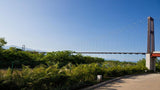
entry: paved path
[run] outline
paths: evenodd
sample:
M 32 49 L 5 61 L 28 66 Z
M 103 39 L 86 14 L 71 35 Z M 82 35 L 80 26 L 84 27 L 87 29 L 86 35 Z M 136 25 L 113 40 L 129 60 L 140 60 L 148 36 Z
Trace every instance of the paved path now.
M 95 89 L 93 90 L 160 90 L 160 74 L 148 74 L 144 75 L 140 75 L 134 76 L 123 78 L 119 80 L 115 81 L 111 83 L 109 83 Z

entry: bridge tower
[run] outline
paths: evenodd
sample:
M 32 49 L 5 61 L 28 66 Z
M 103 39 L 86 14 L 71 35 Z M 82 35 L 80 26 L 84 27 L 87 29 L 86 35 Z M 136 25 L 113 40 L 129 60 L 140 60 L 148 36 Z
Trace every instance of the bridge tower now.
M 147 46 L 146 61 L 146 67 L 150 70 L 155 71 L 156 70 L 155 65 L 155 59 L 157 56 L 156 52 L 155 51 L 154 35 L 154 19 L 152 17 L 148 17 L 148 31 Z

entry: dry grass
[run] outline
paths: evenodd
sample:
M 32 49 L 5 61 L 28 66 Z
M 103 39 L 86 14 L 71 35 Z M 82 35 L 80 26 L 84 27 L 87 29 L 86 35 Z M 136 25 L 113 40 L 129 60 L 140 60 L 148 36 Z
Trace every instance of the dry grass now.
M 0 69 L 0 73 L 2 74 L 6 74 L 8 70 L 9 69 Z M 14 69 L 13 72 L 13 74 L 18 73 L 16 72 L 20 73 L 22 71 L 18 69 Z
M 0 73 L 6 73 L 8 69 L 0 69 Z

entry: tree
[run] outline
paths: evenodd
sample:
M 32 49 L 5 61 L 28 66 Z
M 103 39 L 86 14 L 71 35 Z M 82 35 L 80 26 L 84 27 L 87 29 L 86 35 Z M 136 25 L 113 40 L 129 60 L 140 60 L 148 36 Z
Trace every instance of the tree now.
M 146 61 L 145 58 L 142 59 L 137 62 L 137 65 L 142 66 L 146 67 L 145 66 Z
M 0 47 L 1 49 L 3 45 L 4 47 L 5 43 L 6 45 L 7 43 L 4 38 L 0 38 Z

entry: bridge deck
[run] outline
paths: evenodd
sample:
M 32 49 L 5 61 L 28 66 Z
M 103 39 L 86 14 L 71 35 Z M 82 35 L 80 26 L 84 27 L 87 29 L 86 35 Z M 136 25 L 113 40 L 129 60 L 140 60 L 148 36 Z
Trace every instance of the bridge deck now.
M 88 54 L 140 54 L 145 55 L 147 53 L 141 52 L 75 52 L 75 53 Z
M 151 55 L 151 57 L 160 57 L 160 51 L 154 51 Z

